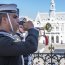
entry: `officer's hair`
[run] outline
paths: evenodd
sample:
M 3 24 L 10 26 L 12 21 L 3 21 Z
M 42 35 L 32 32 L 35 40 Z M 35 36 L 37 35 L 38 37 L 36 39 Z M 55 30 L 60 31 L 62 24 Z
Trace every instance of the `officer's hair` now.
M 2 17 L 4 16 L 7 16 L 6 13 L 0 13 L 0 25 L 2 21 Z

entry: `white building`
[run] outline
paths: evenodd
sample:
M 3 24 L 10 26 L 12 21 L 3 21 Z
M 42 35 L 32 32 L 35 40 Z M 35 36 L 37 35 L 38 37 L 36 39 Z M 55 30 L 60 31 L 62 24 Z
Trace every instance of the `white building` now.
M 45 23 L 50 23 L 52 27 L 52 30 L 49 32 L 45 30 L 45 34 L 47 35 L 49 40 L 49 45 L 51 43 L 56 44 L 60 44 L 65 43 L 65 12 L 56 12 L 55 5 L 55 4 L 54 0 L 51 0 L 49 13 L 42 13 L 38 12 L 37 16 L 34 23 L 35 25 L 35 27 L 40 27 L 38 28 L 43 27 L 47 24 Z M 60 6 L 61 6 L 61 5 L 60 4 Z M 42 33 L 42 32 L 41 31 L 41 33 Z

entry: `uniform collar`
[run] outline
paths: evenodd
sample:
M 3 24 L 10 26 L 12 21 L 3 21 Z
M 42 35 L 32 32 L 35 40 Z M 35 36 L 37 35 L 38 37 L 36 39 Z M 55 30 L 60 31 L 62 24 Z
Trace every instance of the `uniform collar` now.
M 8 34 L 8 32 L 4 30 L 0 30 L 0 32 L 7 32 Z

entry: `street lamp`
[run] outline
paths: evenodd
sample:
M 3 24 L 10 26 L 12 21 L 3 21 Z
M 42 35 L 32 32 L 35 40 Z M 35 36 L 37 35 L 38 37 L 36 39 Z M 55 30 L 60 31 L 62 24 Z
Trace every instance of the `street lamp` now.
M 54 63 L 52 61 L 52 57 L 53 59 L 52 55 L 53 49 L 54 51 L 54 46 L 51 44 L 49 47 L 50 52 L 51 56 L 50 55 L 51 60 L 51 63 L 49 64 L 53 65 Z

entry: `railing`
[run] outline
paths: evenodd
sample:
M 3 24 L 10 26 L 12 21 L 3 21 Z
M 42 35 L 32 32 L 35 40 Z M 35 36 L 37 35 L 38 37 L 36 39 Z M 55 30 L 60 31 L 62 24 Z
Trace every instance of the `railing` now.
M 49 53 L 38 53 L 40 52 L 36 53 L 32 54 L 31 58 L 32 56 L 31 65 L 62 65 L 63 61 L 61 64 L 61 60 L 64 59 L 65 59 L 65 53 L 51 53 L 53 52 Z M 65 64 L 65 61 L 64 64 L 63 65 Z

